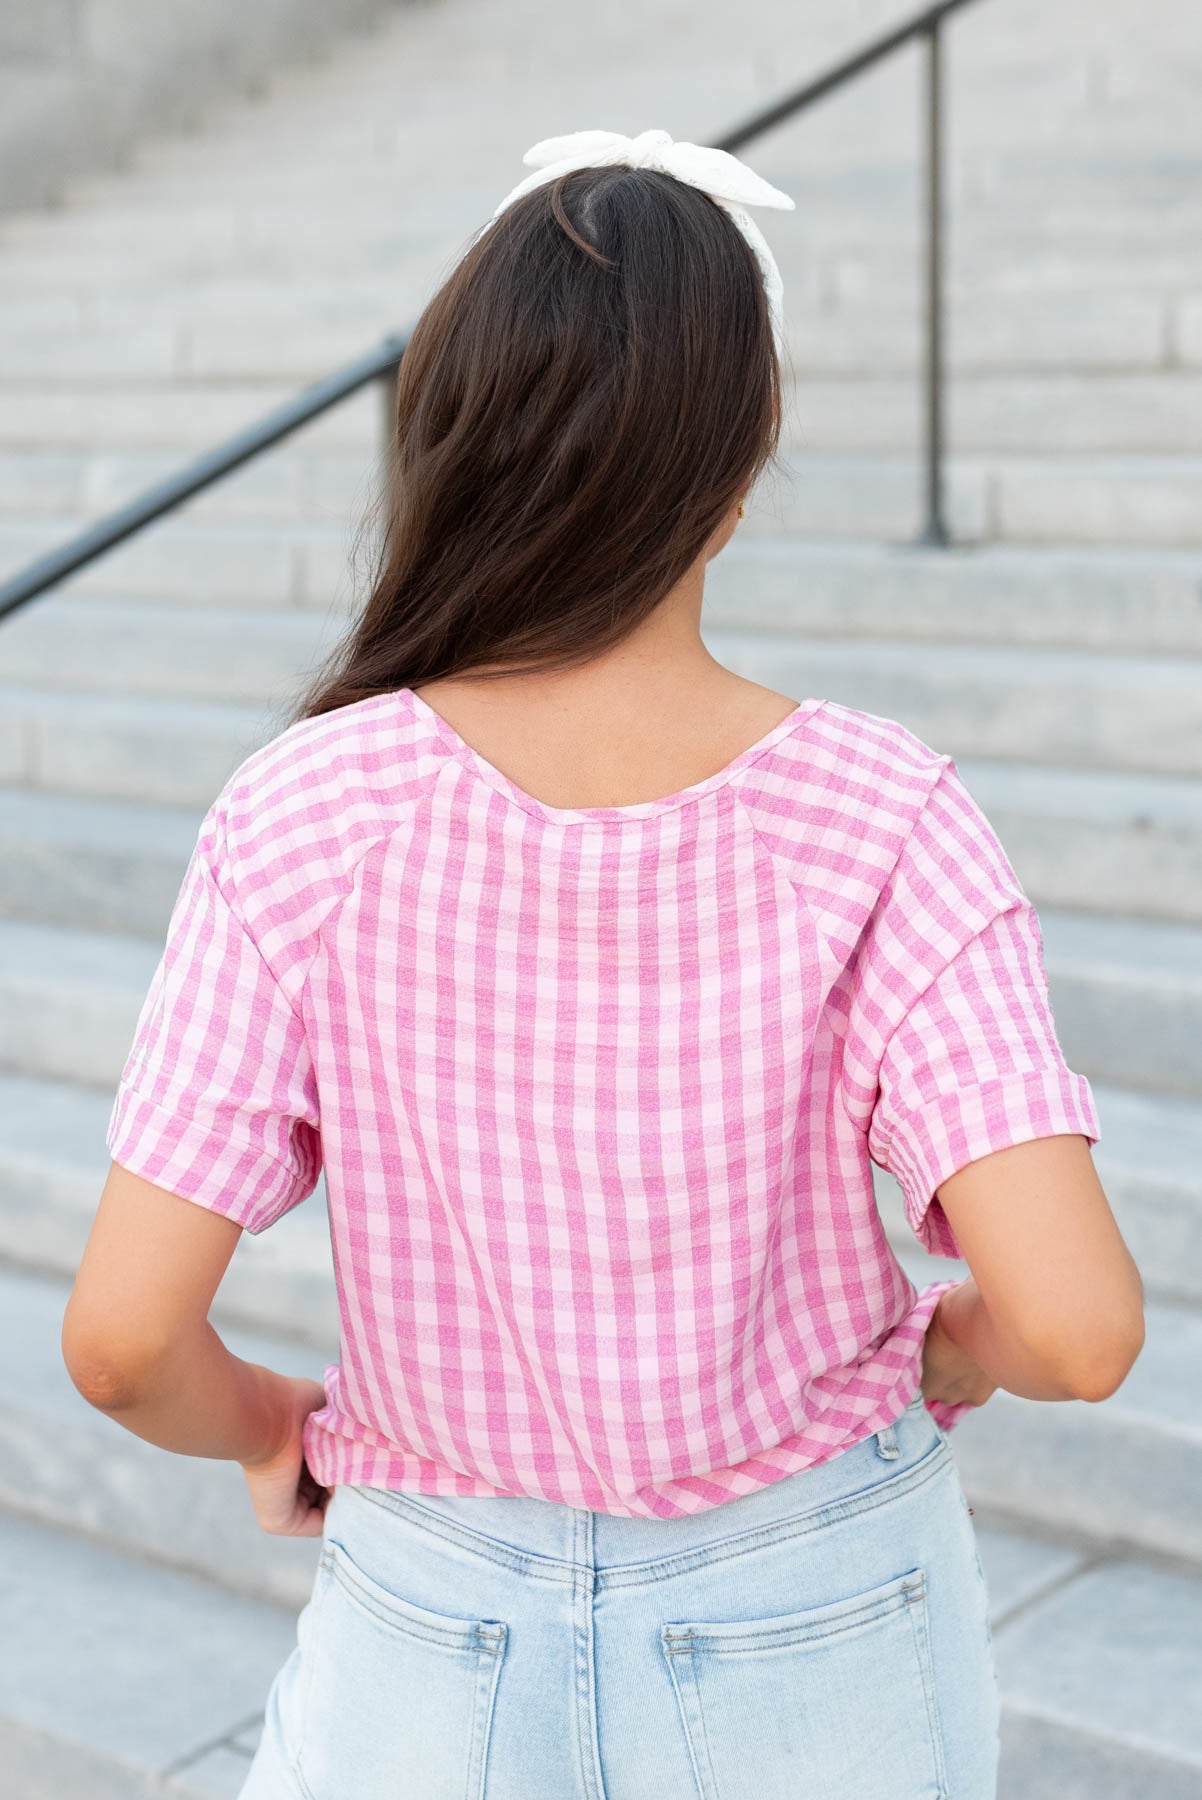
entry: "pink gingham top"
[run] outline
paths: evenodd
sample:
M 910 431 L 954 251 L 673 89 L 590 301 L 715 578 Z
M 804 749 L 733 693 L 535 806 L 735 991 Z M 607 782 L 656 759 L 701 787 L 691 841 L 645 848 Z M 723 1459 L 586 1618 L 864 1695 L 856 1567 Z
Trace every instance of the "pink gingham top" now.
M 917 1240 L 940 1255 L 961 1254 L 934 1188 L 971 1159 L 1056 1132 L 1101 1136 L 1087 1079 L 1067 1068 L 1053 1028 L 1036 913 L 955 765 L 894 720 L 811 698 L 718 773 L 661 799 L 621 807 L 557 808 L 536 800 L 485 760 L 421 697 L 406 687 L 294 724 L 242 762 L 205 816 L 117 1092 L 106 1143 L 115 1162 L 258 1233 L 311 1195 L 324 1168 L 343 1342 L 303 1441 L 316 1480 L 448 1495 L 525 1494 L 619 1515 L 684 1516 L 826 1460 L 892 1421 L 919 1390 L 923 1333 L 945 1280 L 917 1291 L 890 1248 L 873 1199 L 872 1161 L 896 1175 Z M 931 1405 L 945 1427 L 966 1409 Z

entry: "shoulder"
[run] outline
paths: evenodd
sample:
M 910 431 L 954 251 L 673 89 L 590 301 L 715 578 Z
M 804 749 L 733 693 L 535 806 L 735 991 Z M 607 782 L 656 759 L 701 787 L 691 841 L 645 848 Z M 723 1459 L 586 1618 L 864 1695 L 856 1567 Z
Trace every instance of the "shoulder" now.
M 1022 893 L 993 827 L 961 779 L 954 760 L 896 719 L 826 700 L 749 771 L 739 793 L 760 837 L 784 866 L 826 936 L 848 951 L 875 910 L 899 897 L 940 890 L 951 905 L 992 906 L 1000 894 Z
M 314 717 L 298 720 L 245 757 L 225 783 L 206 816 L 200 835 L 217 875 L 250 921 L 267 908 L 297 909 L 340 896 L 360 859 L 379 839 L 402 827 L 424 796 L 446 758 L 445 747 L 408 703 L 404 690 L 377 695 Z
M 813 731 L 823 744 L 854 759 L 857 770 L 869 766 L 891 777 L 922 777 L 946 764 L 947 757 L 895 718 L 856 708 L 826 699 L 811 717 Z
M 740 785 L 741 798 L 780 854 L 808 858 L 818 844 L 838 845 L 843 853 L 861 843 L 877 862 L 891 843 L 899 850 L 951 760 L 897 720 L 825 699 L 748 769 Z

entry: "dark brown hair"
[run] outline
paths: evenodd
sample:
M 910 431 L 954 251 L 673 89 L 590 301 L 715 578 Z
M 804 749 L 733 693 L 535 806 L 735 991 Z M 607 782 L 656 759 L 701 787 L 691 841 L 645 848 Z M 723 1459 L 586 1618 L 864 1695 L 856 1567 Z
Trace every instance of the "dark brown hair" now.
M 542 184 L 514 202 L 482 231 L 422 312 L 401 363 L 396 400 L 396 432 L 374 583 L 366 604 L 292 714 L 294 722 L 398 688 L 474 670 L 482 675 L 574 666 L 613 646 L 649 614 L 690 567 L 730 509 L 777 454 L 781 424 L 781 376 L 762 277 L 753 252 L 726 212 L 705 194 L 659 171 L 609 167 L 578 170 Z

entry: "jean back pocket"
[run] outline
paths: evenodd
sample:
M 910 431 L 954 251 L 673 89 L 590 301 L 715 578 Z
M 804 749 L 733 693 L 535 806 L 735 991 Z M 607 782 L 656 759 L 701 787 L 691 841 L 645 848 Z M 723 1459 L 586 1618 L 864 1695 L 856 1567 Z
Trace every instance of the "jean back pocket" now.
M 749 1621 L 664 1623 L 660 1635 L 693 1765 L 699 1800 L 794 1800 L 801 1794 L 848 1800 L 938 1800 L 947 1793 L 931 1662 L 924 1570 L 913 1569 L 873 1588 L 813 1608 Z
M 307 1669 L 302 1681 L 294 1772 L 309 1800 L 337 1800 L 352 1793 L 356 1800 L 390 1800 L 409 1792 L 458 1800 L 483 1800 L 489 1737 L 508 1629 L 504 1621 L 461 1619 L 429 1610 L 386 1588 L 360 1567 L 340 1541 L 328 1538 L 321 1556 L 313 1597 L 304 1617 L 302 1651 Z

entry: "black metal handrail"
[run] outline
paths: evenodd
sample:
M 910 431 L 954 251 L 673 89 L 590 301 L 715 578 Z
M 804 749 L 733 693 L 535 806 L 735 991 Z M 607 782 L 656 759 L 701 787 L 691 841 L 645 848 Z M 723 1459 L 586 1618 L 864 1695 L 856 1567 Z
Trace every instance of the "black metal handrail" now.
M 917 542 L 941 546 L 949 542 L 945 521 L 942 476 L 944 455 L 941 28 L 945 18 L 972 0 L 938 0 L 715 140 L 713 146 L 731 152 L 801 112 L 912 41 L 922 38 L 926 46 L 925 158 L 926 162 L 925 355 L 925 522 Z M 397 375 L 410 332 L 388 336 L 379 345 L 296 396 L 129 503 L 37 559 L 0 586 L 0 621 L 37 597 L 374 381 L 382 383 L 388 441 Z

